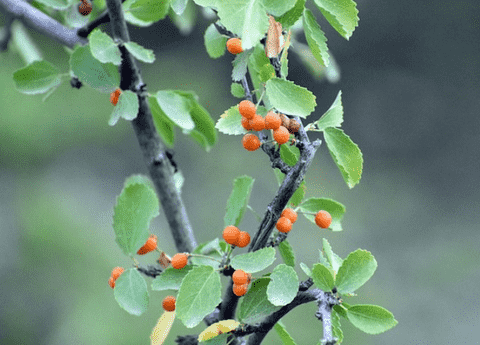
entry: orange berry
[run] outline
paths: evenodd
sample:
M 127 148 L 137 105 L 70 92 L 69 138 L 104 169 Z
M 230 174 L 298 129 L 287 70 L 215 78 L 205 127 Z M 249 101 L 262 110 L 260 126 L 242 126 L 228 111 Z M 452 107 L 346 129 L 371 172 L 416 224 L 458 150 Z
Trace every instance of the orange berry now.
M 291 208 L 287 208 L 282 212 L 281 217 L 285 217 L 289 219 L 290 220 L 292 224 L 296 222 L 297 218 L 297 213 Z
M 112 276 L 110 277 L 109 278 L 108 283 L 111 288 L 113 289 L 115 286 L 115 280 Z
M 186 266 L 188 262 L 188 258 L 187 254 L 183 253 L 177 253 L 172 257 L 171 262 L 172 267 L 176 269 L 181 269 Z
M 223 232 L 223 237 L 226 242 L 232 245 L 236 245 L 240 234 L 240 230 L 236 227 L 232 225 L 230 225 L 225 228 Z
M 138 255 L 143 255 L 152 251 L 156 249 L 157 245 L 157 236 L 155 235 L 150 235 L 146 242 L 137 252 Z
M 227 40 L 226 45 L 228 51 L 232 54 L 238 54 L 242 52 L 243 52 L 241 41 L 239 38 L 231 38 Z
M 248 100 L 242 100 L 239 104 L 239 111 L 241 115 L 242 116 L 250 120 L 251 119 L 255 116 L 256 112 L 256 108 L 253 102 L 252 102 Z
M 247 232 L 243 231 L 240 231 L 240 234 L 237 242 L 237 246 L 241 248 L 246 247 L 250 242 L 250 236 Z
M 246 283 L 241 285 L 233 284 L 233 291 L 235 295 L 240 297 L 241 296 L 245 295 L 248 289 L 248 284 Z
M 292 222 L 288 218 L 284 217 L 280 217 L 277 222 L 276 225 L 276 227 L 280 232 L 287 233 L 291 230 L 292 226 Z
M 246 118 L 242 116 L 241 119 L 241 123 L 243 127 L 247 130 L 252 130 L 251 124 L 249 119 Z
M 261 116 L 257 114 L 255 114 L 255 116 L 251 119 L 250 120 L 250 124 L 253 130 L 258 131 L 265 129 L 265 119 Z
M 247 150 L 250 151 L 254 151 L 258 149 L 261 145 L 261 143 L 259 139 L 256 135 L 249 133 L 247 134 L 245 134 L 242 140 L 243 147 Z
M 118 279 L 119 276 L 124 272 L 124 268 L 122 267 L 115 267 L 112 271 L 111 276 L 114 280 Z
M 121 93 L 121 91 L 118 87 L 116 90 L 111 93 L 110 97 L 110 101 L 114 106 L 118 103 L 119 97 Z
M 315 217 L 315 221 L 317 225 L 321 228 L 327 228 L 330 226 L 332 219 L 330 213 L 324 210 L 319 210 L 321 211 L 318 211 Z
M 274 131 L 273 136 L 275 141 L 280 145 L 285 143 L 288 142 L 290 136 L 289 132 L 286 127 L 281 126 L 276 130 Z
M 288 129 L 290 133 L 294 133 L 299 131 L 298 130 L 300 129 L 300 123 L 293 119 L 290 119 L 290 123 Z
M 85 0 L 80 4 L 79 3 L 78 10 L 81 15 L 86 16 L 91 13 L 92 9 L 93 8 L 91 3 L 90 3 Z
M 167 296 L 163 299 L 162 304 L 162 306 L 164 310 L 171 312 L 175 310 L 176 304 L 176 298 L 173 296 Z
M 247 273 L 240 269 L 239 269 L 235 271 L 232 276 L 232 281 L 233 279 L 234 284 L 238 285 L 242 285 L 248 282 L 248 277 Z
M 265 129 L 271 129 L 275 130 L 279 128 L 282 123 L 281 119 L 279 115 L 272 111 L 271 111 L 269 112 L 268 112 L 265 118 Z

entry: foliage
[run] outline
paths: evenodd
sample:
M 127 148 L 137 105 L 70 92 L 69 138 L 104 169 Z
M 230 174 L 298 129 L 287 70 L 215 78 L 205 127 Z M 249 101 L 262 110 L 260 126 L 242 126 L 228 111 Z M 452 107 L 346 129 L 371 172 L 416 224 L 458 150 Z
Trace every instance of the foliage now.
M 164 313 L 151 334 L 152 344 L 163 344 L 175 318 L 179 320 L 189 329 L 205 321 L 208 327 L 198 337 L 198 341 L 218 345 L 247 336 L 247 344 L 259 344 L 272 327 L 285 344 L 296 344 L 280 318 L 293 308 L 315 300 L 319 308 L 315 316 L 323 322 L 322 343 L 335 344 L 343 341 L 340 319 L 348 320 L 357 328 L 369 334 L 378 334 L 395 326 L 397 322 L 389 311 L 376 305 L 350 305 L 342 299 L 353 295 L 374 275 L 378 263 L 371 253 L 362 249 L 353 250 L 344 260 L 334 253 L 328 241 L 324 238 L 318 262 L 309 267 L 302 262 L 298 265 L 309 278 L 302 282 L 296 270 L 296 255 L 285 234 L 273 231 L 282 211 L 289 206 L 315 224 L 314 214 L 323 209 L 332 215 L 331 231 L 341 231 L 345 206 L 334 200 L 317 197 L 304 199 L 307 187 L 304 177 L 322 141 L 309 141 L 307 131 L 323 132 L 325 143 L 347 186 L 351 189 L 361 181 L 364 159 L 359 148 L 341 128 L 343 121 L 342 95 L 340 91 L 330 107 L 319 119 L 304 123 L 316 108 L 316 95 L 288 79 L 288 51 L 294 51 L 312 74 L 330 81 L 338 80 L 340 73 L 327 44 L 327 39 L 312 11 L 305 7 L 305 0 L 263 1 L 252 0 L 232 1 L 210 0 L 127 0 L 121 4 L 120 0 L 94 1 L 94 10 L 89 16 L 111 21 L 113 37 L 98 28 L 95 19 L 86 23 L 74 9 L 79 3 L 73 0 L 36 0 L 33 5 L 51 18 L 57 10 L 62 12 L 61 24 L 68 28 L 79 28 L 77 40 L 70 48 L 69 72 L 61 73 L 56 66 L 31 54 L 36 51 L 29 40 L 18 46 L 29 63 L 12 74 L 17 90 L 25 94 L 46 94 L 44 100 L 69 78 L 73 87 L 79 88 L 86 85 L 102 93 L 109 94 L 120 87 L 122 91 L 108 122 L 112 127 L 121 119 L 131 121 L 148 162 L 150 176 L 135 175 L 128 177 L 114 207 L 113 228 L 119 248 L 133 259 L 133 267 L 124 271 L 115 282 L 114 296 L 121 308 L 133 315 L 141 315 L 147 310 L 150 297 L 146 276 L 153 277 L 151 291 L 177 290 L 175 311 Z M 177 139 L 175 132 L 177 127 L 207 151 L 218 142 L 217 133 L 243 136 L 247 131 L 241 124 L 242 117 L 237 104 L 224 111 L 216 123 L 192 91 L 164 90 L 148 93 L 135 64 L 135 60 L 147 63 L 155 62 L 154 52 L 128 40 L 125 22 L 142 27 L 170 17 L 179 29 L 188 30 L 192 25 L 196 6 L 211 9 L 219 18 L 205 30 L 204 42 L 207 53 L 213 60 L 225 55 L 227 38 L 238 38 L 233 60 L 231 94 L 254 103 L 256 114 L 263 116 L 272 111 L 300 124 L 300 130 L 288 133 L 287 143 L 280 145 L 270 140 L 263 130 L 259 132 L 262 150 L 269 156 L 279 187 L 259 225 L 247 253 L 234 255 L 235 246 L 216 239 L 197 245 L 181 204 L 182 175 L 166 147 L 173 148 Z M 135 257 L 148 238 L 150 221 L 159 214 L 160 204 L 167 215 L 179 252 L 188 251 L 190 263 L 181 269 L 169 268 L 170 258 L 160 248 L 156 266 L 141 268 Z M 337 32 L 348 41 L 358 24 L 358 11 L 353 0 L 314 0 L 314 5 Z M 226 202 L 225 225 L 239 227 L 247 210 L 255 179 L 249 175 L 234 178 L 232 193 Z M 230 277 L 234 270 L 241 270 L 250 274 L 269 269 L 268 273 L 253 278 L 246 294 L 240 298 L 233 294 L 231 281 L 222 299 L 221 275 Z M 303 31 L 309 48 L 295 39 Z M 284 262 L 272 267 L 278 254 Z M 26 8 L 34 14 L 35 8 L 25 3 Z M 59 33 L 57 39 L 70 42 Z

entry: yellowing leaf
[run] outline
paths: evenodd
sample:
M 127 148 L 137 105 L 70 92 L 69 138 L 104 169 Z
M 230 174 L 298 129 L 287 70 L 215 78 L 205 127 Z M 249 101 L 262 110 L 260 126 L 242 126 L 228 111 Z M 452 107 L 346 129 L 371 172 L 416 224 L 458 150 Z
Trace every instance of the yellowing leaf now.
M 151 341 L 151 345 L 162 345 L 167 337 L 173 324 L 175 317 L 175 311 L 171 312 L 165 311 L 159 319 L 150 336 Z
M 209 326 L 199 335 L 198 340 L 200 342 L 208 340 L 213 338 L 221 334 L 229 332 L 235 330 L 240 324 L 240 323 L 234 320 L 223 320 Z

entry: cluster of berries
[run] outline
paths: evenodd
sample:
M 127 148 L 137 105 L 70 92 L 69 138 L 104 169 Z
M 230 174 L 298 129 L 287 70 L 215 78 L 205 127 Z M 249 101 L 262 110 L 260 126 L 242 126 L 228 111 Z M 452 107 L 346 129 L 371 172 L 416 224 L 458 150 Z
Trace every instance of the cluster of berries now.
M 261 131 L 265 129 L 269 129 L 273 130 L 273 139 L 280 145 L 288 142 L 291 133 L 297 132 L 301 126 L 295 119 L 289 119 L 285 114 L 278 114 L 270 110 L 264 118 L 260 115 L 256 113 L 256 108 L 253 102 L 248 100 L 244 100 L 239 103 L 239 111 L 242 117 L 241 124 L 247 130 Z M 259 139 L 255 134 L 249 133 L 243 137 L 242 141 L 243 147 L 249 151 L 255 151 L 262 145 Z M 226 44 L 228 51 L 233 54 L 238 54 L 243 52 L 241 41 L 239 38 L 230 38 Z
M 85 16 L 89 15 L 92 11 L 93 7 L 91 3 L 86 0 L 81 0 L 81 4 L 78 5 L 78 10 L 81 15 Z
M 118 88 L 110 94 L 110 101 L 115 107 L 118 102 L 119 98 L 119 97 L 121 93 L 121 89 Z
M 276 224 L 276 228 L 283 233 L 288 233 L 291 229 L 293 224 L 297 219 L 297 213 L 291 208 L 286 208 L 282 213 Z M 315 218 L 315 222 L 319 227 L 324 229 L 328 228 L 331 224 L 332 218 L 329 212 L 321 210 L 316 213 Z
M 250 284 L 251 280 L 251 274 L 247 273 L 240 269 L 239 269 L 234 272 L 232 276 L 233 286 L 233 293 L 237 296 L 239 297 L 245 295 L 248 289 L 248 285 Z
M 108 281 L 108 283 L 112 289 L 115 287 L 115 282 L 118 278 L 124 271 L 124 268 L 122 267 L 115 267 L 112 271 L 111 275 Z
M 243 231 L 240 231 L 236 226 L 230 225 L 225 228 L 223 232 L 223 237 L 226 243 L 242 248 L 247 246 L 250 242 L 250 236 L 247 232 Z

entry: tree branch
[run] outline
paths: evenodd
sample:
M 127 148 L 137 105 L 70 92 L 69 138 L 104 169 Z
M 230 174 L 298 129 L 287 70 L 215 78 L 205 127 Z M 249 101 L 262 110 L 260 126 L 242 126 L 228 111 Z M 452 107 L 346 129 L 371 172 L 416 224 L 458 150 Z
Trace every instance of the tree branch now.
M 174 170 L 167 155 L 165 146 L 161 141 L 154 125 L 151 110 L 147 98 L 146 88 L 135 60 L 124 46 L 120 45 L 122 56 L 122 63 L 120 67 L 121 79 L 120 89 L 129 90 L 137 93 L 139 101 L 139 111 L 137 117 L 131 121 L 151 177 L 161 201 L 162 207 L 170 227 L 177 249 L 181 252 L 192 252 L 197 245 L 182 199 L 173 179 Z M 122 9 L 121 0 L 106 0 L 114 39 L 123 42 L 129 42 L 129 35 Z
M 23 0 L 0 0 L 0 7 L 2 7 L 4 11 L 14 16 L 15 18 L 20 20 L 28 27 L 42 33 L 63 45 L 67 46 L 70 48 L 74 48 L 75 44 L 79 44 L 83 45 L 88 43 L 88 41 L 77 36 L 77 30 L 68 28 L 63 25 Z

